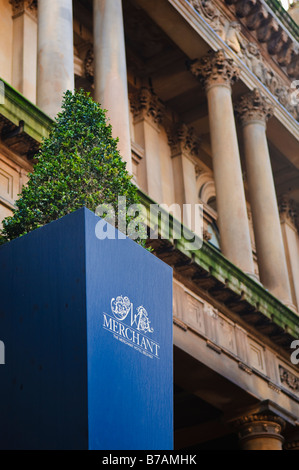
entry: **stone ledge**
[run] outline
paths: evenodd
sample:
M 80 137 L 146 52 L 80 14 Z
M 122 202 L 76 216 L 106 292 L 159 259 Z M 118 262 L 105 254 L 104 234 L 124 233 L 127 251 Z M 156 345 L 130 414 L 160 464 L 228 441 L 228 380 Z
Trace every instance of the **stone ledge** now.
M 0 138 L 4 141 L 6 146 L 16 152 L 31 159 L 38 150 L 40 144 L 43 139 L 48 137 L 53 121 L 35 105 L 29 101 L 21 94 L 3 80 L 0 80 L 4 87 L 2 93 L 3 103 L 0 104 Z

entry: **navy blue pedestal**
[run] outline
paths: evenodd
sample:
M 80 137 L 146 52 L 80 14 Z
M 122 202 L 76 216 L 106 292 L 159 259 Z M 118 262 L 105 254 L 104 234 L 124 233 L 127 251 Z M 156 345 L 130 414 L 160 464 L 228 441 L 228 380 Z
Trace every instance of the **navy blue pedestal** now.
M 86 209 L 82 209 L 1 247 L 0 248 L 0 338 L 5 345 L 5 365 L 0 365 L 0 449 L 92 449 L 115 450 L 167 450 L 173 447 L 172 307 L 172 269 L 130 239 L 100 240 L 95 236 L 95 226 L 100 219 Z

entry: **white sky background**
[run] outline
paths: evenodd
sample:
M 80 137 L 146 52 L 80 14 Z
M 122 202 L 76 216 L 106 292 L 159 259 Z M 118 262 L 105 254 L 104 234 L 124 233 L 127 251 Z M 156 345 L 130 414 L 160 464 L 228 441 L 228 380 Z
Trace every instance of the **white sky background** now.
M 292 2 L 288 0 L 280 0 L 284 8 L 287 10 L 289 6 L 289 2 L 290 3 Z

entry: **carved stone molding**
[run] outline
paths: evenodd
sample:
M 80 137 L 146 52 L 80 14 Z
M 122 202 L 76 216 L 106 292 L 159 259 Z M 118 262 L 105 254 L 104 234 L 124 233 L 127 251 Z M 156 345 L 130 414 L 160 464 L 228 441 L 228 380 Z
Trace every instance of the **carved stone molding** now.
M 276 426 L 280 428 L 275 431 L 277 432 L 283 430 L 285 426 L 285 421 L 281 418 L 278 416 L 271 413 L 261 413 L 245 414 L 244 416 L 240 417 L 234 421 L 234 425 L 238 427 L 248 426 L 252 426 L 252 428 L 255 424 L 259 425 L 264 422 L 270 422 L 274 424 Z
M 238 365 L 239 368 L 245 372 L 250 375 L 252 375 L 253 371 L 252 372 L 252 368 L 251 368 L 242 362 L 239 362 Z
M 161 124 L 165 110 L 163 103 L 159 100 L 158 96 L 149 88 L 143 87 L 135 93 L 130 95 L 130 99 L 131 109 L 133 113 L 135 120 L 149 118 L 153 123 L 157 125 Z
M 203 85 L 207 90 L 211 87 L 217 85 L 224 85 L 230 88 L 239 78 L 240 71 L 232 59 L 226 57 L 223 50 L 219 50 L 215 52 L 211 51 L 205 56 L 203 58 L 194 60 L 189 63 L 189 68 L 192 73 Z
M 182 123 L 178 123 L 173 125 L 166 128 L 168 137 L 168 142 L 171 149 L 172 156 L 175 156 L 179 154 L 186 153 L 197 156 L 200 144 L 200 140 L 195 134 L 193 129 Z
M 36 19 L 37 17 L 38 0 L 9 0 L 9 2 L 12 6 L 13 13 L 13 17 L 15 17 L 20 15 L 26 12 L 30 14 Z
M 265 123 L 273 114 L 273 108 L 269 100 L 264 97 L 258 89 L 254 89 L 254 90 L 242 96 L 239 100 L 235 106 L 235 110 L 242 124 L 245 125 L 252 121 L 261 121 Z

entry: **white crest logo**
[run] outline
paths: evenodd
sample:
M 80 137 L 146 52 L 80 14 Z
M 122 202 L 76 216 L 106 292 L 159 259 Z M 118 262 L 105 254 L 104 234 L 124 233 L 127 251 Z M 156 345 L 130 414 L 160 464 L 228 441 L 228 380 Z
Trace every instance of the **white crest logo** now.
M 131 328 L 134 324 L 137 330 L 146 333 L 153 333 L 154 329 L 150 327 L 150 321 L 148 317 L 148 313 L 142 305 L 137 308 L 137 313 L 133 314 L 133 305 L 128 297 L 119 296 L 111 299 L 111 309 L 116 319 L 120 321 L 124 321 L 127 317 L 130 312 L 131 314 Z
M 148 334 L 154 334 L 154 328 L 152 328 L 148 313 L 144 306 L 141 305 L 134 309 L 133 304 L 130 300 L 129 297 L 121 295 L 111 299 L 110 304 L 112 313 L 110 314 L 103 312 L 103 329 L 113 334 L 113 338 L 119 342 L 125 343 L 126 345 L 152 359 L 154 358 L 159 359 L 160 347 L 159 343 L 153 337 Z
M 115 317 L 116 318 L 121 321 L 125 320 L 128 314 L 132 309 L 132 305 L 128 297 L 125 297 L 119 296 L 115 299 L 114 297 L 111 301 L 111 309 Z

